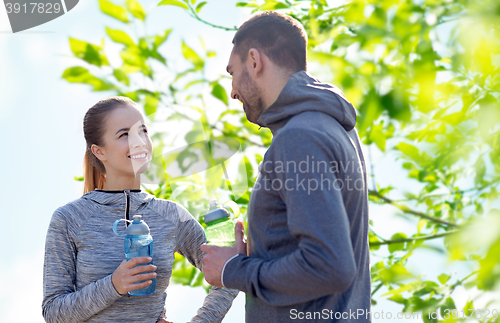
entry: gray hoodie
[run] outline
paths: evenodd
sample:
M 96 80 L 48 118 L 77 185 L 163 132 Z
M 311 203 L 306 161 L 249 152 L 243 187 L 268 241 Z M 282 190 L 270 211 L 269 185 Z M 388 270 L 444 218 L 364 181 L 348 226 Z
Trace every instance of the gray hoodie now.
M 279 322 L 370 322 L 370 295 L 371 283 L 369 263 L 368 228 L 368 201 L 364 160 L 358 135 L 355 129 L 356 115 L 353 107 L 338 88 L 330 84 L 322 83 L 305 71 L 299 71 L 292 76 L 274 103 L 262 113 L 257 122 L 261 126 L 270 128 L 273 134 L 273 140 L 259 168 L 260 172 L 250 198 L 248 216 L 248 244 L 249 256 L 239 255 L 227 263 L 222 276 L 224 286 L 246 292 L 246 323 Z
M 166 290 L 169 284 L 175 252 L 184 255 L 191 264 L 202 270 L 202 253 L 198 247 L 206 241 L 203 228 L 184 207 L 177 203 L 157 198 L 150 194 L 139 190 L 107 191 L 94 190 L 59 208 L 53 213 L 46 237 L 43 279 L 43 315 L 46 321 L 52 323 L 103 322 L 119 322 L 154 323 L 165 315 Z M 131 218 L 136 214 L 140 214 L 148 225 L 153 239 L 153 262 L 157 267 L 156 290 L 153 294 L 142 296 L 119 295 L 112 283 L 111 275 L 125 258 L 124 249 L 124 239 L 114 234 L 112 228 L 116 219 Z M 213 287 L 192 322 L 220 322 L 230 308 L 238 291 Z M 121 222 L 118 231 L 125 235 L 125 222 Z

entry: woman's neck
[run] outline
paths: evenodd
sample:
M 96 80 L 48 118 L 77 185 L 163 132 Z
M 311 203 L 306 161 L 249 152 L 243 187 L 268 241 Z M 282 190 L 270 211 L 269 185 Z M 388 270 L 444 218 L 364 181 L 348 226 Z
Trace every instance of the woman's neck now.
M 105 185 L 103 186 L 102 190 L 126 190 L 124 189 L 132 190 L 136 190 L 140 189 L 140 181 L 135 178 L 121 178 L 117 179 L 112 177 L 106 179 Z

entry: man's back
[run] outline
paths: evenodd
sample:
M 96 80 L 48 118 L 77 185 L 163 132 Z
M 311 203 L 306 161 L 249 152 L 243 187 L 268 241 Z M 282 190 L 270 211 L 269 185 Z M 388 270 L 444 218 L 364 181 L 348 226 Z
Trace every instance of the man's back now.
M 294 74 L 276 101 L 261 116 L 257 122 L 273 130 L 273 143 L 266 153 L 249 203 L 248 224 L 249 257 L 239 256 L 229 262 L 224 275 L 224 282 L 228 287 L 241 289 L 247 293 L 246 322 L 331 321 L 345 321 L 368 322 L 370 307 L 370 284 L 368 233 L 368 204 L 365 166 L 358 135 L 354 127 L 355 111 L 337 88 L 320 82 L 302 70 Z

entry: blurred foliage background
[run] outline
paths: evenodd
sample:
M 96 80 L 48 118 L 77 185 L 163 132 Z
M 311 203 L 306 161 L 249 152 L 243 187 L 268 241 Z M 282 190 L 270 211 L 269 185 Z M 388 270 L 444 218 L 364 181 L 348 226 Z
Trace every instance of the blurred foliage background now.
M 440 311 L 441 318 L 423 317 L 424 322 L 454 322 L 468 319 L 484 322 L 500 322 L 494 307 L 476 308 L 471 297 L 463 307 L 456 308 L 453 291 L 459 286 L 497 293 L 488 304 L 500 304 L 500 213 L 498 199 L 500 180 L 500 3 L 496 0 L 400 0 L 364 1 L 286 0 L 237 2 L 230 4 L 253 11 L 277 10 L 290 15 L 302 22 L 308 34 L 308 70 L 323 81 L 338 85 L 358 111 L 357 128 L 367 153 L 370 168 L 372 150 L 382 154 L 395 153 L 407 177 L 417 185 L 406 187 L 394 179 L 393 184 L 381 187 L 371 168 L 369 182 L 370 204 L 390 205 L 403 214 L 418 219 L 416 233 L 400 232 L 395 226 L 392 236 L 383 237 L 373 230 L 372 219 L 369 239 L 371 252 L 385 248 L 386 254 L 381 261 L 372 261 L 372 305 L 381 297 L 402 304 L 406 312 Z M 69 46 L 81 64 L 66 68 L 62 76 L 67 82 L 89 84 L 92 91 L 106 91 L 106 95 L 121 95 L 129 97 L 143 106 L 153 132 L 154 160 L 144 178 L 144 189 L 158 197 L 179 201 L 204 225 L 203 217 L 209 199 L 216 197 L 223 201 L 231 199 L 239 203 L 245 221 L 248 201 L 262 156 L 272 139 L 271 132 L 248 122 L 241 108 L 231 110 L 228 100 L 230 79 L 222 69 L 219 74 L 207 72 L 207 66 L 218 51 L 200 41 L 203 51 L 196 51 L 183 40 L 178 55 L 185 58 L 190 68 L 180 70 L 165 59 L 171 28 L 155 35 L 137 32 L 137 25 L 145 24 L 149 15 L 138 0 L 99 0 L 100 11 L 122 23 L 123 29 L 105 28 L 100 45 L 70 37 Z M 428 240 L 441 239 L 445 248 L 441 255 L 453 262 L 468 262 L 472 270 L 462 278 L 445 271 L 434 282 L 406 269 L 406 265 L 417 249 L 426 247 Z M 233 34 L 237 27 L 218 25 L 203 14 L 203 7 L 210 2 L 195 0 L 163 0 L 156 5 L 183 7 L 187 18 L 201 21 L 209 28 L 223 29 Z M 208 288 L 202 274 L 180 255 L 176 255 L 172 280 L 177 283 Z M 105 40 L 121 45 L 118 53 L 105 48 Z

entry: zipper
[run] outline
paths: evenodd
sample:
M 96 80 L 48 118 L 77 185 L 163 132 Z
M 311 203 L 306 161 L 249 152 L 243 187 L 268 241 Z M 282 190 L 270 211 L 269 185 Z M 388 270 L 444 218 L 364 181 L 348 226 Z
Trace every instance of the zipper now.
M 130 220 L 129 214 L 130 198 L 130 197 L 127 191 L 129 190 L 124 190 L 124 193 L 126 197 L 126 201 L 125 218 L 126 220 Z M 129 222 L 126 221 L 126 225 L 128 228 Z
M 130 197 L 128 193 L 130 191 L 126 190 L 122 191 L 124 192 L 126 199 L 125 216 L 126 219 L 130 221 L 129 214 Z M 128 293 L 126 293 L 128 299 L 129 298 L 132 296 Z M 125 221 L 127 227 L 129 226 L 129 222 L 127 221 Z

